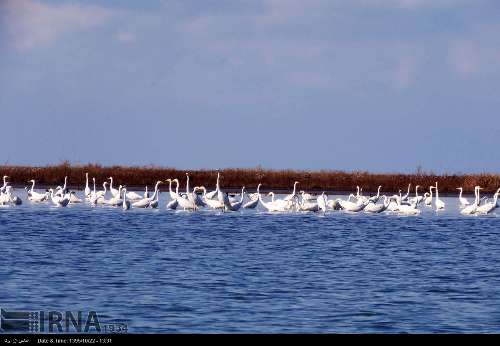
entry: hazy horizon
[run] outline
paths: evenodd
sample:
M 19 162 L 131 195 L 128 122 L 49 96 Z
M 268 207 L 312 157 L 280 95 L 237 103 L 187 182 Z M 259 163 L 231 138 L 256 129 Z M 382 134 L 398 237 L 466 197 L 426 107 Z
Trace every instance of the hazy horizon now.
M 259 165 L 266 169 L 368 171 L 378 173 L 413 173 L 417 168 L 438 173 L 499 173 L 500 165 L 497 153 L 500 134 L 500 3 L 490 0 L 356 0 L 347 2 L 335 0 L 182 1 L 178 0 L 125 1 L 0 0 L 0 130 L 3 136 L 0 164 L 42 166 L 68 160 L 72 163 L 139 166 L 148 165 L 186 169 L 253 168 Z

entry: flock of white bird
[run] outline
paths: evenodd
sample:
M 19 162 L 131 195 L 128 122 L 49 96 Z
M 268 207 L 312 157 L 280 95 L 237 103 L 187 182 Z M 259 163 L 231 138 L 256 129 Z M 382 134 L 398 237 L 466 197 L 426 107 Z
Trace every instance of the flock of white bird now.
M 224 211 L 237 211 L 241 209 L 254 209 L 260 203 L 265 210 L 272 212 L 307 211 L 316 212 L 325 212 L 329 210 L 343 210 L 354 213 L 360 212 L 371 213 L 389 212 L 406 215 L 417 215 L 421 213 L 420 204 L 439 210 L 445 209 L 445 203 L 439 197 L 438 183 L 429 187 L 429 192 L 419 195 L 419 186 L 415 186 L 415 196 L 411 197 L 411 183 L 406 194 L 402 196 L 402 191 L 392 196 L 380 195 L 381 185 L 375 196 L 363 196 L 362 190 L 358 185 L 356 194 L 350 194 L 347 199 L 329 199 L 325 193 L 315 196 L 303 191 L 297 192 L 297 180 L 294 184 L 292 193 L 287 195 L 282 199 L 276 198 L 274 192 L 269 192 L 270 200 L 263 200 L 260 190 L 261 184 L 257 185 L 257 193 L 247 194 L 243 186 L 240 195 L 231 196 L 220 188 L 220 174 L 217 175 L 215 190 L 208 192 L 204 186 L 197 186 L 190 188 L 189 174 L 186 173 L 186 185 L 184 193 L 179 191 L 179 179 L 168 179 L 170 200 L 165 208 L 194 211 L 200 208 L 208 208 Z M 88 173 L 86 173 L 86 186 L 84 190 L 85 200 L 80 199 L 75 193 L 67 188 L 67 176 L 64 180 L 64 184 L 54 189 L 49 189 L 43 192 L 35 192 L 35 180 L 30 180 L 31 186 L 26 188 L 28 201 L 37 203 L 51 202 L 56 206 L 65 207 L 69 204 L 88 202 L 91 206 L 102 205 L 121 207 L 125 210 L 132 208 L 158 208 L 161 181 L 157 181 L 153 194 L 150 196 L 147 187 L 142 195 L 132 191 L 127 191 L 126 187 L 121 185 L 117 189 L 113 187 L 113 177 L 103 183 L 103 190 L 97 191 L 95 178 L 93 178 L 93 189 L 90 188 Z M 489 214 L 498 207 L 499 188 L 493 196 L 492 201 L 480 196 L 481 187 L 476 186 L 474 202 L 470 202 L 462 195 L 463 188 L 456 188 L 460 191 L 458 197 L 461 215 L 480 215 Z M 0 189 L 0 205 L 22 205 L 22 199 L 14 194 L 14 188 L 7 182 L 8 176 L 3 176 L 3 185 Z M 175 190 L 171 187 L 175 182 Z

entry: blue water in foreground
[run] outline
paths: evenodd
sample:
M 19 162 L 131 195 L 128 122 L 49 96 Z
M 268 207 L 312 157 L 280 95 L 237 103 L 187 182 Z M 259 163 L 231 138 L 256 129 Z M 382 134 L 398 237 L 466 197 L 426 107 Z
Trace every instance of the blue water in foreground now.
M 447 209 L 439 214 L 423 206 L 424 213 L 416 217 L 405 217 L 388 214 L 373 215 L 330 212 L 324 215 L 310 213 L 272 214 L 260 210 L 231 213 L 166 211 L 164 201 L 160 210 L 132 210 L 125 212 L 120 209 L 83 205 L 55 208 L 48 204 L 34 205 L 25 201 L 21 207 L 0 208 L 0 304 L 2 308 L 14 310 L 96 310 L 101 320 L 127 322 L 129 332 L 379 332 L 388 333 L 411 332 L 500 332 L 500 219 L 497 215 L 466 217 L 459 214 L 456 199 L 445 198 Z

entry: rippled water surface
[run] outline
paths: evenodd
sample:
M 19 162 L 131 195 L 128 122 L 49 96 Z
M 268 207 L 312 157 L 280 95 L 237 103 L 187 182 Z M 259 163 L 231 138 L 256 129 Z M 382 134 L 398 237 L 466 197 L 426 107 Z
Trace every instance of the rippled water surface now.
M 131 332 L 500 332 L 500 220 L 495 214 L 482 217 L 465 217 L 459 214 L 456 199 L 444 198 L 448 208 L 439 214 L 426 207 L 419 217 L 405 217 L 388 214 L 373 215 L 330 212 L 325 215 L 310 213 L 272 214 L 260 210 L 231 213 L 167 211 L 163 200 L 159 210 L 132 210 L 125 212 L 118 208 L 75 205 L 64 208 L 55 208 L 48 204 L 35 205 L 25 201 L 21 207 L 0 207 L 0 260 L 1 304 L 3 308 L 37 310 L 96 310 L 102 319 L 126 322 Z

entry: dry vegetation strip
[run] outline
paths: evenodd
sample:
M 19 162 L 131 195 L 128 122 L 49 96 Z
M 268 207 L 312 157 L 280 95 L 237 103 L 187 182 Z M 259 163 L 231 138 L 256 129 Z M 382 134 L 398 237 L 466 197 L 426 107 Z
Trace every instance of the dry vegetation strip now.
M 221 169 L 221 185 L 227 189 L 239 189 L 243 185 L 250 189 L 255 189 L 258 183 L 263 183 L 263 189 L 290 190 L 296 180 L 300 182 L 299 189 L 310 191 L 354 191 L 357 185 L 363 187 L 363 191 L 367 193 L 376 191 L 379 185 L 383 186 L 382 191 L 396 192 L 400 189 L 406 192 L 407 184 L 420 185 L 424 187 L 422 191 L 438 180 L 441 193 L 456 193 L 459 186 L 463 186 L 465 191 L 472 192 L 475 185 L 479 185 L 484 188 L 483 192 L 494 192 L 500 185 L 500 174 L 438 175 L 427 173 L 403 174 L 376 174 L 365 172 L 322 171 L 276 170 L 259 169 Z M 95 177 L 99 188 L 108 177 L 113 176 L 116 185 L 125 184 L 130 187 L 142 187 L 146 185 L 152 185 L 158 180 L 164 180 L 168 178 L 178 178 L 183 188 L 185 181 L 185 171 L 172 168 L 166 168 L 151 166 L 140 167 L 88 165 L 72 165 L 68 163 L 63 163 L 59 165 L 39 167 L 19 166 L 0 166 L 0 176 L 8 175 L 11 183 L 18 185 L 28 185 L 27 181 L 34 178 L 39 186 L 60 186 L 67 175 L 69 184 L 73 188 L 82 188 L 85 183 L 85 172 L 89 173 L 89 178 Z M 189 170 L 192 186 L 203 185 L 210 189 L 215 183 L 217 170 Z

